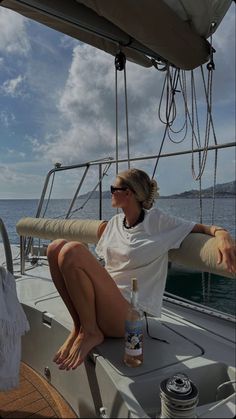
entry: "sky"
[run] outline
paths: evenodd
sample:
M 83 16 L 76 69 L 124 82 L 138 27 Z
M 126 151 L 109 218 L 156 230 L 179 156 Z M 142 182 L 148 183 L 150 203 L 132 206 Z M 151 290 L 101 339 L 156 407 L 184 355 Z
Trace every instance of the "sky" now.
M 18 199 L 39 198 L 46 175 L 54 166 L 57 161 L 65 165 L 75 164 L 115 156 L 115 80 L 114 57 L 10 11 L 0 7 L 0 199 Z M 154 68 L 144 68 L 128 61 L 126 68 L 127 84 L 130 149 L 131 158 L 158 154 L 165 127 L 158 119 L 158 109 L 161 90 L 165 75 Z M 217 144 L 226 143 L 235 141 L 235 4 L 233 3 L 213 37 L 215 69 L 213 76 L 213 118 Z M 160 186 L 160 194 L 165 195 L 182 192 L 191 189 L 198 189 L 199 183 L 192 175 L 192 155 L 181 157 L 173 157 L 159 160 L 155 176 Z M 235 148 L 227 148 L 218 154 L 217 183 L 229 182 L 235 179 Z M 123 72 L 118 72 L 119 119 L 119 157 L 123 158 L 127 157 Z M 56 176 L 53 198 L 66 198 L 75 190 L 82 173 L 81 169 L 69 175 L 65 172 Z M 200 70 L 196 69 L 196 88 L 198 95 L 200 126 L 200 142 L 204 145 L 206 119 L 202 85 L 200 79 Z M 214 174 L 214 152 L 209 151 L 202 179 L 202 187 L 208 187 L 213 184 Z M 177 145 L 167 138 L 163 148 L 164 153 L 191 149 L 191 131 L 182 142 Z M 93 189 L 98 181 L 98 170 L 91 169 L 81 192 Z M 130 165 L 142 168 L 152 175 L 155 160 L 142 163 L 133 163 Z M 114 180 L 115 169 L 114 164 L 105 178 L 104 190 Z M 182 123 L 181 113 L 182 105 L 180 100 L 180 120 L 175 127 L 180 128 Z M 194 160 L 195 173 L 198 173 L 198 156 Z M 209 145 L 214 145 L 214 137 L 211 131 Z M 118 169 L 122 170 L 128 166 L 120 165 Z

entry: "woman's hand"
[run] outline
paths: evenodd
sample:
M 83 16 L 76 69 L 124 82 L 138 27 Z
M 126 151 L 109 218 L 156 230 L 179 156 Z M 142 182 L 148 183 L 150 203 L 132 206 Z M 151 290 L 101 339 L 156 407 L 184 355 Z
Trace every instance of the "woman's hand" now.
M 220 230 L 215 232 L 215 236 L 217 241 L 217 248 L 218 256 L 217 263 L 219 264 L 224 263 L 228 271 L 232 273 L 236 273 L 236 245 L 234 241 L 228 232 L 223 230 Z
M 215 237 L 217 244 L 217 263 L 219 264 L 223 263 L 228 271 L 235 274 L 236 272 L 236 244 L 235 242 L 227 230 L 221 227 L 215 226 L 210 226 L 203 224 L 195 224 L 193 228 L 192 232 L 206 234 Z

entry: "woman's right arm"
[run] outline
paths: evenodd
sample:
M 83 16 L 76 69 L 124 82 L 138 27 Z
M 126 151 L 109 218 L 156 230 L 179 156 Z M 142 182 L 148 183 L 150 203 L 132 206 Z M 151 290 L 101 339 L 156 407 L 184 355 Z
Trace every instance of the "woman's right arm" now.
M 99 225 L 97 234 L 98 238 L 99 241 L 106 227 L 108 222 L 106 221 L 104 221 Z

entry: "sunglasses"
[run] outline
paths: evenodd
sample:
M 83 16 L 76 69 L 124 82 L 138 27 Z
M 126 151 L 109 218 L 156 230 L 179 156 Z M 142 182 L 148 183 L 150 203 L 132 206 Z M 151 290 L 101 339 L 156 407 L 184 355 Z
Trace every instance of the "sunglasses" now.
M 111 195 L 112 194 L 114 194 L 114 192 L 119 191 L 123 191 L 127 190 L 127 187 L 115 187 L 111 185 L 110 188 Z

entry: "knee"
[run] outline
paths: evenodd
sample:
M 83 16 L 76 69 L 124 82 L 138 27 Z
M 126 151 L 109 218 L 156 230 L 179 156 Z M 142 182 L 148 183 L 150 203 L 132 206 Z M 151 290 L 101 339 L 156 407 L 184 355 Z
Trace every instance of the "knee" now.
M 85 253 L 89 251 L 88 250 L 86 246 L 82 243 L 78 242 L 69 242 L 63 246 L 60 251 L 58 258 L 58 263 L 60 268 L 62 272 L 72 268 L 76 266 L 77 267 L 83 267 L 83 261 L 86 256 Z
M 67 242 L 66 240 L 62 239 L 56 239 L 48 245 L 47 250 L 47 254 L 48 260 L 57 259 L 60 252 L 63 247 Z

